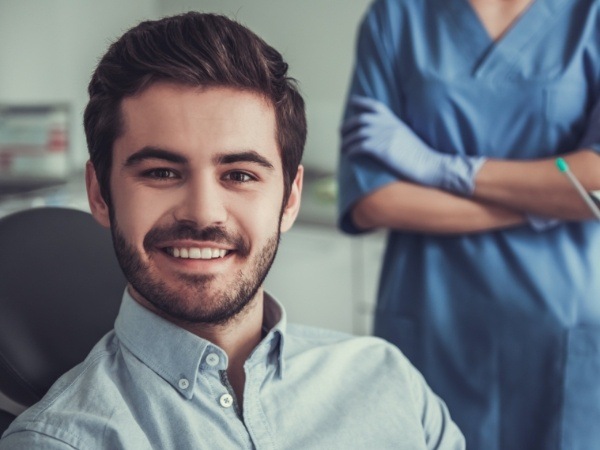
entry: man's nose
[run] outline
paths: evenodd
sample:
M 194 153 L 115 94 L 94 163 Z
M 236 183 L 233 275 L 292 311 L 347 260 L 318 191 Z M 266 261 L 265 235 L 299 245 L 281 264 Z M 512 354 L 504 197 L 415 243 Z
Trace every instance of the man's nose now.
M 222 189 L 218 180 L 212 180 L 207 177 L 199 177 L 196 179 L 191 180 L 182 187 L 181 198 L 175 212 L 175 216 L 176 220 L 193 222 L 200 228 L 222 224 L 227 220 L 227 210 Z

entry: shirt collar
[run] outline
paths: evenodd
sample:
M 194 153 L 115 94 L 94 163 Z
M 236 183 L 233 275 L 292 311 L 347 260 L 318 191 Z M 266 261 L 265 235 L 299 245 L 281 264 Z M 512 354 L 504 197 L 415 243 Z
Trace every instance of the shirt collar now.
M 263 339 L 255 349 L 248 359 L 247 363 L 251 366 L 266 361 L 268 365 L 275 365 L 277 369 L 277 375 L 282 379 L 284 372 L 284 360 L 283 356 L 284 344 L 284 339 L 287 323 L 286 313 L 284 307 L 273 297 L 264 291 L 264 302 L 263 329 L 266 333 Z
M 183 329 L 155 314 L 135 301 L 126 288 L 115 324 L 116 335 L 126 348 L 185 397 L 191 399 L 194 391 L 198 370 L 211 369 L 225 370 L 227 366 L 227 356 L 224 351 L 214 344 Z M 268 294 L 264 292 L 264 314 L 263 325 L 266 335 L 250 356 L 246 364 L 252 366 L 261 363 L 276 366 L 278 376 L 283 377 L 283 345 L 286 326 L 286 315 L 283 306 Z M 218 354 L 220 361 L 218 366 L 208 367 L 205 358 L 212 353 Z

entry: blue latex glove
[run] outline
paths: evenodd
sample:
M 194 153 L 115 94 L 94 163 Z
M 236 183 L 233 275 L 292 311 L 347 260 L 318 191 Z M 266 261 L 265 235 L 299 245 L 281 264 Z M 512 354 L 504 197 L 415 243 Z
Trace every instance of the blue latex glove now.
M 366 97 L 354 96 L 350 98 L 350 104 L 356 112 L 342 126 L 342 149 L 350 156 L 366 155 L 376 159 L 404 178 L 422 185 L 441 189 L 469 197 L 473 193 L 475 176 L 486 159 L 482 157 L 471 157 L 460 155 L 451 155 L 440 153 L 426 145 L 421 139 L 384 104 Z

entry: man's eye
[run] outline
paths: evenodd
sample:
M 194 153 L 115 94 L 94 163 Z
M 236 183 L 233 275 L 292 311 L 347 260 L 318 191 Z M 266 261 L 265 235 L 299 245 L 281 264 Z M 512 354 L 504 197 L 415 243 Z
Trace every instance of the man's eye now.
M 158 179 L 167 179 L 176 178 L 176 175 L 172 170 L 164 168 L 157 168 L 159 169 L 154 169 L 144 172 L 144 176 L 146 177 Z
M 235 171 L 227 173 L 226 178 L 231 181 L 239 183 L 244 183 L 255 180 L 256 179 L 252 176 L 244 172 Z

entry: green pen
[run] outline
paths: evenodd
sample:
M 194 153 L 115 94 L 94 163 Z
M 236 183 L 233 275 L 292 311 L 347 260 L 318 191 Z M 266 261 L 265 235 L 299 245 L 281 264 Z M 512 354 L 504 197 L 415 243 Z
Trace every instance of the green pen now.
M 593 201 L 588 193 L 575 176 L 570 170 L 568 164 L 564 159 L 560 157 L 556 159 L 556 165 L 560 172 L 564 173 L 575 188 L 581 197 L 585 202 L 596 218 L 600 221 L 600 211 Z

